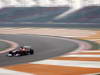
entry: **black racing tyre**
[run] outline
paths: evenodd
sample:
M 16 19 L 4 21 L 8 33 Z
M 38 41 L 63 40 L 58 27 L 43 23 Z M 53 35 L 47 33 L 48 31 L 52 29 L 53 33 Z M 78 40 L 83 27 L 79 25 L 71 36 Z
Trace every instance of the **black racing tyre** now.
M 11 50 L 9 53 L 10 54 L 13 56 L 14 56 L 14 54 Z
M 30 49 L 30 53 L 31 55 L 34 54 L 34 50 L 32 49 Z
M 14 52 L 10 51 L 9 54 L 12 54 Z

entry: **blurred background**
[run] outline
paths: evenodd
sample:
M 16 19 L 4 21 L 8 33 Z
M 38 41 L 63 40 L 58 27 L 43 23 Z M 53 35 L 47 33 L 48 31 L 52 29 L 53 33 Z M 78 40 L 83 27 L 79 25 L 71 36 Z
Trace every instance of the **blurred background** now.
M 100 27 L 100 0 L 0 0 L 0 26 L 26 26 L 43 27 Z

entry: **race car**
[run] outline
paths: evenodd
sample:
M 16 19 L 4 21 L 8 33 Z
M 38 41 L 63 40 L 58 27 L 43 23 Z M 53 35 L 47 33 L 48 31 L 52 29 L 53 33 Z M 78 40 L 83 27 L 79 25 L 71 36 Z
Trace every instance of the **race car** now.
M 17 50 L 10 51 L 7 56 L 11 57 L 14 56 L 18 57 L 19 56 L 32 55 L 34 54 L 34 50 L 30 48 L 32 47 L 29 46 L 23 46 L 21 47 Z

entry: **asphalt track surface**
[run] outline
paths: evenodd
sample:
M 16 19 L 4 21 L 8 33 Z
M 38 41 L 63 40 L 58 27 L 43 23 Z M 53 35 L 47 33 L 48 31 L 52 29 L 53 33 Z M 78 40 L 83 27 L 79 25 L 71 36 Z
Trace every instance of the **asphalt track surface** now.
M 24 45 L 26 46 L 30 46 L 35 50 L 35 54 L 34 55 L 30 55 L 19 57 L 8 57 L 6 56 L 8 52 L 6 53 L 0 54 L 0 67 L 5 66 L 13 65 L 18 64 L 30 62 L 36 61 L 49 58 L 52 57 L 58 56 L 68 52 L 70 52 L 76 49 L 77 47 L 78 49 L 78 44 L 72 41 L 69 41 L 72 39 L 67 38 L 63 39 L 61 38 L 48 36 L 32 35 L 27 35 L 25 34 L 21 35 L 23 34 L 10 35 L 6 34 L 8 35 L 0 35 L 0 39 L 9 40 L 9 41 L 13 41 L 19 44 L 19 46 L 23 46 Z

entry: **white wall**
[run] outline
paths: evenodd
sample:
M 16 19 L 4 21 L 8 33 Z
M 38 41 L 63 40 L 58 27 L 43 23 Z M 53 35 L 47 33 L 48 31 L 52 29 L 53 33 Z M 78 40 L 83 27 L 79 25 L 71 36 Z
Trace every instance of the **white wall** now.
M 37 6 L 45 6 L 49 7 L 58 6 L 68 6 L 69 4 L 67 0 L 0 0 L 0 8 L 5 7 L 9 7 L 13 6 L 18 7 L 24 7 Z
M 95 5 L 100 6 L 100 0 L 72 0 L 72 3 L 70 5 L 74 8 L 79 8 L 87 6 L 91 6 Z
M 50 6 L 48 7 L 55 6 L 70 6 L 74 8 L 79 8 L 84 6 L 93 5 L 100 5 L 100 0 L 0 0 L 0 8 L 5 7 L 9 7 L 13 6 L 18 7 L 24 7 L 37 6 Z

